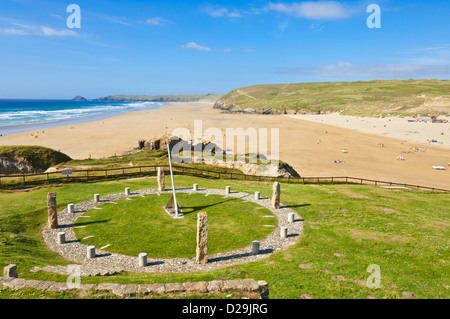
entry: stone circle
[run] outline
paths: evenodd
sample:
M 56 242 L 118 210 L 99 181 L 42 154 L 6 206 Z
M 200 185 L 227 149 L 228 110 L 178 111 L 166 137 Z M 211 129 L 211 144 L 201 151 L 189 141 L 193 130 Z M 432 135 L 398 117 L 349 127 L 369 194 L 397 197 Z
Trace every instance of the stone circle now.
M 177 189 L 177 193 L 202 193 L 206 195 L 219 195 L 237 198 L 254 203 L 270 210 L 278 220 L 278 226 L 264 239 L 260 240 L 260 249 L 258 254 L 252 253 L 252 242 L 246 247 L 236 250 L 208 255 L 208 262 L 204 264 L 197 264 L 195 258 L 190 259 L 184 258 L 148 258 L 146 267 L 139 267 L 139 256 L 129 256 L 115 253 L 111 253 L 97 248 L 95 258 L 87 258 L 86 252 L 88 246 L 83 244 L 77 239 L 73 230 L 73 225 L 80 216 L 102 204 L 136 196 L 156 195 L 171 192 L 171 190 L 163 191 L 152 189 L 133 191 L 128 197 L 124 193 L 102 196 L 101 200 L 97 202 L 97 198 L 74 205 L 75 213 L 69 213 L 67 207 L 58 213 L 59 228 L 52 230 L 45 226 L 42 232 L 44 241 L 49 248 L 67 259 L 80 264 L 83 273 L 86 277 L 93 273 L 98 274 L 98 269 L 112 273 L 123 271 L 152 273 L 157 272 L 184 273 L 213 270 L 224 267 L 261 260 L 276 252 L 286 249 L 297 241 L 303 232 L 303 222 L 299 215 L 288 207 L 281 204 L 279 209 L 272 208 L 271 198 L 255 200 L 255 195 L 237 191 L 229 193 L 225 190 L 213 189 L 200 189 L 185 188 Z M 63 230 L 66 234 L 65 244 L 59 244 L 57 233 Z M 295 217 L 295 223 L 288 222 L 288 213 L 293 213 Z M 287 236 L 282 238 L 279 231 L 287 227 Z

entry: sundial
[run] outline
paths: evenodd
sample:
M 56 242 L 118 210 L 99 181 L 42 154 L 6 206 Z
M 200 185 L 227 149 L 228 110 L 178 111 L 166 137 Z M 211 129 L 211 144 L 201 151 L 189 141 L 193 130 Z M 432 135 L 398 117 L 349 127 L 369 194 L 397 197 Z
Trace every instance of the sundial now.
M 166 211 L 170 215 L 174 218 L 183 218 L 184 216 L 181 210 L 181 208 L 178 204 L 176 198 L 176 193 L 174 181 L 174 176 L 173 172 L 171 154 L 170 148 L 170 144 L 171 143 L 167 144 L 168 151 L 169 163 L 171 177 L 172 191 L 172 195 L 167 205 L 164 207 Z

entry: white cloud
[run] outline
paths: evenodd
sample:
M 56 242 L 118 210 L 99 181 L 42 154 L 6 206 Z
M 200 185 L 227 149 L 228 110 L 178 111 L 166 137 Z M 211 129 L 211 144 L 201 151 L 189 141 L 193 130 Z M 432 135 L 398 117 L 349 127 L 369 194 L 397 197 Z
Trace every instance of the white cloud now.
M 181 45 L 181 47 L 183 50 L 188 49 L 197 50 L 199 51 L 212 52 L 212 49 L 206 46 L 203 46 L 198 44 L 194 42 L 190 42 L 184 45 Z
M 315 20 L 325 20 L 344 19 L 348 17 L 350 13 L 341 3 L 334 1 L 320 1 L 316 2 L 306 1 L 300 3 L 294 2 L 289 4 L 285 3 L 269 3 L 266 7 L 266 11 L 273 11 L 300 18 L 303 18 Z
M 4 29 L 0 29 L 0 32 L 5 34 L 12 35 L 27 35 L 28 33 L 28 32 L 22 29 L 8 28 L 2 28 Z
M 77 34 L 74 30 L 62 29 L 59 30 L 51 28 L 52 27 L 33 25 L 28 25 L 17 23 L 11 23 L 14 27 L 0 29 L 0 33 L 11 35 L 26 35 L 41 36 L 52 37 L 56 36 L 57 37 L 76 36 Z
M 52 28 L 43 26 L 41 26 L 41 35 L 46 36 L 56 36 L 60 37 L 67 36 L 73 36 L 77 33 L 72 30 L 66 30 L 64 29 L 60 30 L 56 30 Z
M 222 8 L 216 7 L 208 7 L 204 9 L 211 17 L 217 18 L 221 17 L 236 18 L 241 18 L 242 16 L 240 12 L 236 10 L 232 11 L 229 10 L 229 9 L 221 7 Z
M 360 65 L 354 65 L 348 62 L 339 61 L 339 62 L 335 64 L 315 67 L 286 67 L 278 69 L 278 73 L 293 74 L 306 75 L 324 77 L 347 77 L 370 78 L 386 78 L 415 77 L 432 77 L 440 75 L 450 75 L 450 64 L 440 65 L 401 64 Z
M 159 26 L 170 21 L 163 19 L 159 17 L 153 17 L 155 18 L 150 18 L 145 21 L 145 23 L 150 25 Z

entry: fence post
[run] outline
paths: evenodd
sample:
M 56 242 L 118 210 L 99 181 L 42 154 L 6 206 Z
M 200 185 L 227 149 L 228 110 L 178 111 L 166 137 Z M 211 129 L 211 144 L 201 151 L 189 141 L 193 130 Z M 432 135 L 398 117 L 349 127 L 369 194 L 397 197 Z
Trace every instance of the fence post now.
M 25 183 L 25 174 L 23 174 L 23 183 Z

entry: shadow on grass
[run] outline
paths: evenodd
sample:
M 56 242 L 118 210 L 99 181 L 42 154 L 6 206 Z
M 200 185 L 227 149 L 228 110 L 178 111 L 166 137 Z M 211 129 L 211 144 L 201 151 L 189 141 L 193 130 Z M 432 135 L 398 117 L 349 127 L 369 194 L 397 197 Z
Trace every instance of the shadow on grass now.
M 60 225 L 59 228 L 67 228 L 76 227 L 85 226 L 93 224 L 106 223 L 110 221 L 111 220 L 100 220 L 98 221 L 94 221 L 79 223 L 72 224 Z
M 229 199 L 217 202 L 209 205 L 197 206 L 182 206 L 183 214 L 186 215 L 191 214 L 197 212 L 203 211 L 205 209 L 218 205 L 228 202 L 237 200 L 234 198 L 230 199 Z
M 250 253 L 244 253 L 227 256 L 221 257 L 212 258 L 208 258 L 208 263 L 218 262 L 227 260 L 240 258 L 254 256 L 253 254 L 249 252 Z M 265 249 L 260 251 L 258 255 L 270 254 L 273 253 L 273 249 Z
M 303 204 L 289 205 L 285 205 L 279 207 L 281 208 L 298 208 L 310 206 L 312 205 L 308 203 L 309 204 Z

